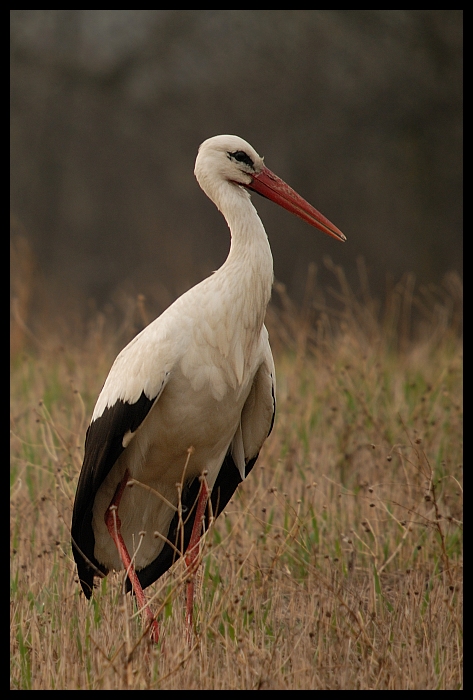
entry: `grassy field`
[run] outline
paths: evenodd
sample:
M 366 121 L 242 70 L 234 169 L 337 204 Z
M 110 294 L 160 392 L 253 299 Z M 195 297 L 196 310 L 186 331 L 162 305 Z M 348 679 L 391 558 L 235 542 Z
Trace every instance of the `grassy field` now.
M 95 399 L 117 350 L 133 335 L 126 323 L 114 334 L 101 315 L 82 330 L 80 344 L 64 331 L 31 339 L 20 323 L 11 368 L 11 689 L 442 689 L 462 689 L 462 368 L 458 280 L 452 275 L 440 289 L 415 292 L 409 276 L 390 290 L 385 308 L 379 310 L 366 291 L 356 299 L 339 271 L 333 269 L 338 281 L 332 310 L 308 287 L 307 298 L 317 298 L 297 312 L 279 287 L 274 293 L 280 309 L 270 308 L 268 322 L 277 365 L 278 407 L 276 424 L 253 471 L 204 540 L 195 611 L 195 640 L 192 649 L 186 645 L 184 623 L 185 572 L 181 563 L 147 591 L 160 620 L 162 634 L 159 646 L 151 648 L 130 597 L 122 594 L 123 573 L 103 578 L 90 603 L 81 595 L 70 547 L 69 531 L 74 494 L 81 463 L 85 432 Z

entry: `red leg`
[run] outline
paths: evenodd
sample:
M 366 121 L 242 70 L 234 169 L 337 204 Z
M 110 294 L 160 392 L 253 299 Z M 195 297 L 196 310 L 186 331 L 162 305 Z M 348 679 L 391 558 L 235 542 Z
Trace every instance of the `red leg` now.
M 116 546 L 123 564 L 130 580 L 140 608 L 145 612 L 149 622 L 151 639 L 154 643 L 158 642 L 159 633 L 158 624 L 153 615 L 150 609 L 124 541 L 120 531 L 121 523 L 118 513 L 118 509 L 124 490 L 129 479 L 129 473 L 127 469 L 123 478 L 117 487 L 113 498 L 105 514 L 105 522 L 108 530 Z
M 199 545 L 202 528 L 202 524 L 210 492 L 204 478 L 201 483 L 201 488 L 196 508 L 196 514 L 189 544 L 185 556 L 188 577 L 187 590 L 186 620 L 187 640 L 190 646 L 192 643 L 192 631 L 193 609 L 194 587 L 194 577 L 198 567 L 198 562 L 196 563 L 199 552 Z

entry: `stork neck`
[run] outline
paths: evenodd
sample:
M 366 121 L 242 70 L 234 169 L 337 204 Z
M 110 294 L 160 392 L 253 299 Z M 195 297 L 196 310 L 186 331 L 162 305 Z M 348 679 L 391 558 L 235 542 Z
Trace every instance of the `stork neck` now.
M 263 225 L 260 219 L 247 191 L 234 185 L 230 185 L 231 189 L 228 199 L 221 208 L 231 232 L 231 244 L 229 254 L 223 266 L 227 271 L 237 266 L 239 279 L 243 285 L 245 280 L 248 284 L 263 287 L 265 291 L 263 292 L 265 306 L 269 300 L 273 278 L 273 259 L 268 239 Z

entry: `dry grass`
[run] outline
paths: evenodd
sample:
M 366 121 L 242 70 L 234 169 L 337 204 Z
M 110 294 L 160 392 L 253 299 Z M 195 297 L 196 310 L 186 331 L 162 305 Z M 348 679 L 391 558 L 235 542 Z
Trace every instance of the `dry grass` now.
M 11 590 L 11 688 L 16 689 L 453 689 L 462 688 L 462 497 L 461 346 L 458 329 L 457 278 L 448 279 L 449 291 L 429 290 L 414 296 L 410 277 L 392 289 L 384 312 L 380 313 L 364 288 L 365 298 L 358 302 L 338 269 L 333 270 L 338 279 L 338 311 L 328 311 L 322 299 L 297 313 L 279 288 L 284 311 L 270 311 L 269 322 L 278 369 L 278 419 L 255 468 L 206 538 L 196 606 L 196 634 L 193 649 L 186 648 L 184 629 L 184 572 L 180 564 L 148 591 L 161 620 L 162 640 L 158 648 L 150 648 L 130 597 L 121 595 L 123 574 L 114 574 L 103 580 L 90 603 L 80 594 L 69 542 L 71 511 L 89 414 L 116 350 L 116 339 L 98 323 L 90 328 L 81 347 L 44 338 L 34 351 L 22 350 L 12 361 Z M 410 319 L 416 307 L 422 312 L 415 323 Z

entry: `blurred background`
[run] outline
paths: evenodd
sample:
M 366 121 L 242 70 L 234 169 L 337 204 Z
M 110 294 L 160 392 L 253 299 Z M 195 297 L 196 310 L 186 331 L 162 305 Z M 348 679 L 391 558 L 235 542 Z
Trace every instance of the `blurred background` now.
M 412 272 L 418 285 L 441 284 L 447 272 L 460 271 L 462 260 L 462 10 L 261 10 L 211 11 L 135 10 L 11 10 L 11 229 L 13 297 L 19 314 L 27 318 L 34 303 L 71 303 L 87 309 L 115 305 L 122 294 L 143 294 L 155 314 L 223 263 L 229 248 L 229 234 L 223 219 L 198 186 L 192 173 L 198 146 L 206 138 L 221 133 L 235 133 L 250 142 L 270 167 L 339 227 L 348 236 L 345 245 L 332 240 L 263 199 L 252 195 L 272 245 L 276 276 L 296 302 L 303 298 L 309 263 L 316 263 L 316 285 L 331 284 L 327 256 L 342 267 L 354 290 L 360 286 L 360 260 L 364 261 L 372 295 L 382 297 L 390 281 Z

